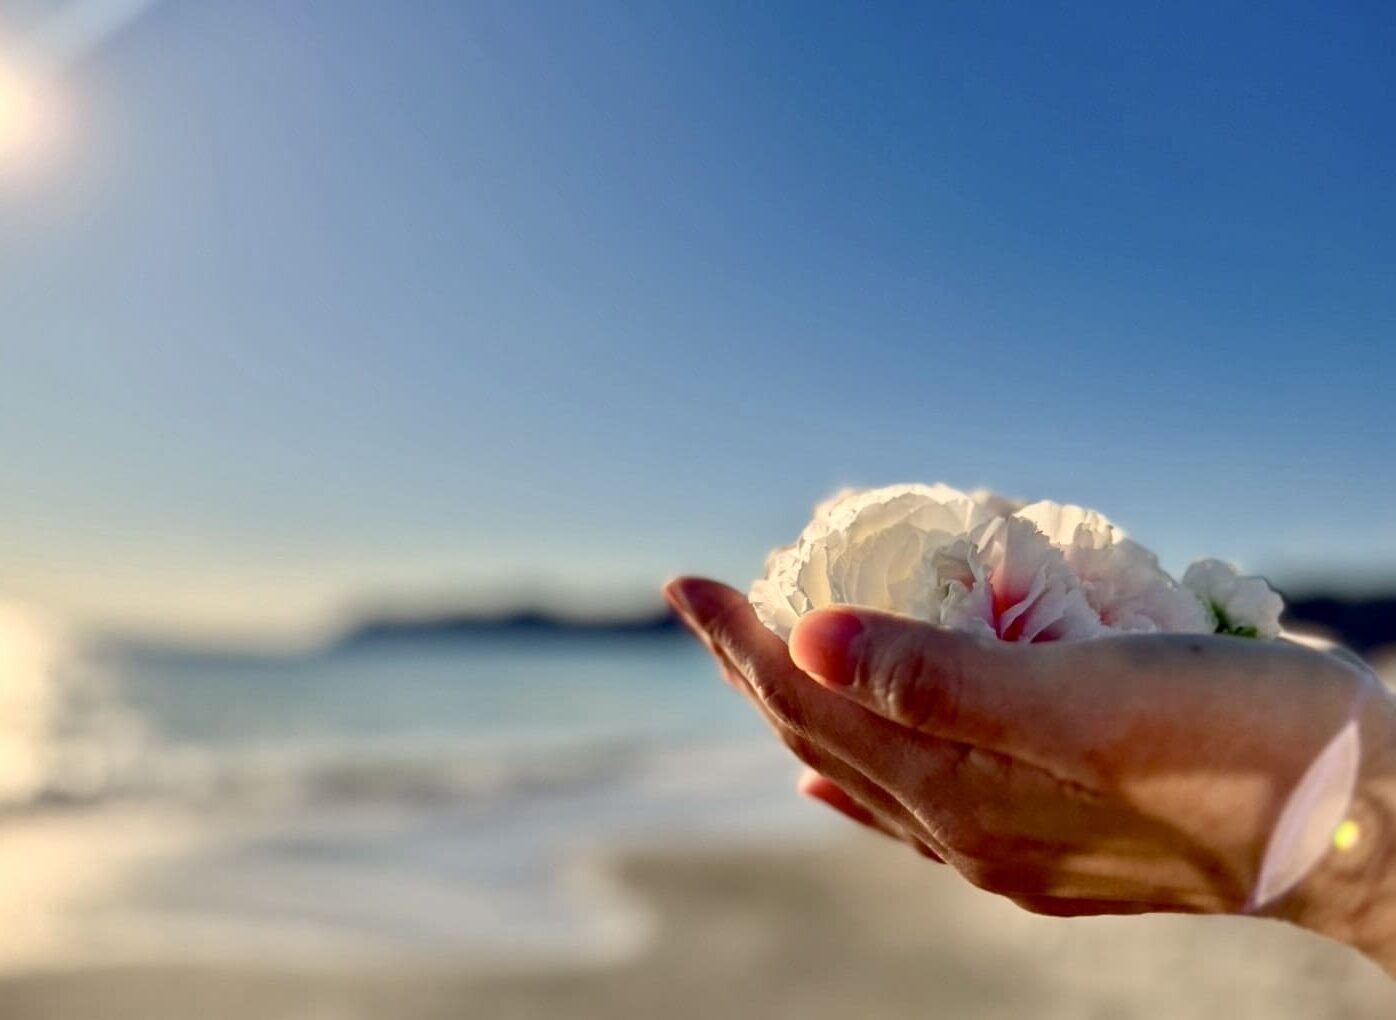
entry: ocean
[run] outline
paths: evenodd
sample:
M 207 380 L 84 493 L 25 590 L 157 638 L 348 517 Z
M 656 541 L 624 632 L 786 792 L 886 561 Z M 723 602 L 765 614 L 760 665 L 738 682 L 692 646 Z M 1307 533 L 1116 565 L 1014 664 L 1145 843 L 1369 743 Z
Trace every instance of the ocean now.
M 70 639 L 19 611 L 0 608 L 0 915 L 8 919 L 0 948 L 0 973 L 141 963 L 337 968 L 434 964 L 489 970 L 622 960 L 648 945 L 656 924 L 648 906 L 615 881 L 606 856 L 630 849 L 721 849 L 821 842 L 847 828 L 838 817 L 792 793 L 798 768 L 745 702 L 722 683 L 704 650 L 684 636 L 491 636 L 390 640 L 301 655 L 235 655 L 95 646 Z
M 505 636 L 393 641 L 317 654 L 262 656 L 82 647 L 11 614 L 0 618 L 0 696 L 8 707 L 0 731 L 0 890 L 0 910 L 29 919 L 4 940 L 0 969 L 136 962 L 392 963 L 469 958 L 491 967 L 563 958 L 607 959 L 633 952 L 648 936 L 649 917 L 592 864 L 613 849 L 656 846 L 692 847 L 815 837 L 831 824 L 791 792 L 797 768 L 695 643 L 680 636 L 524 638 Z

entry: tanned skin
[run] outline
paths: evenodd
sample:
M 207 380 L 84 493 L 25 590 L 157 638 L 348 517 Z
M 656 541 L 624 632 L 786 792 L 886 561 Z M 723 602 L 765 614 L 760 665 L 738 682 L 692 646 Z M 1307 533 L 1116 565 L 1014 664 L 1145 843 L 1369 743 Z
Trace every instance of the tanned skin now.
M 715 657 L 728 681 L 765 717 L 779 739 L 808 767 L 801 790 L 1033 912 L 1062 916 L 1156 912 L 1251 913 L 1283 919 L 1359 949 L 1396 976 L 1396 701 L 1361 667 L 1290 642 L 1192 635 L 1144 635 L 1036 645 L 996 642 L 877 612 L 838 606 L 805 616 L 787 643 L 761 625 L 744 595 L 714 581 L 685 577 L 665 588 L 670 602 Z M 1345 836 L 1296 887 L 1258 910 L 1251 901 L 1267 845 L 1286 801 L 1312 762 L 1349 720 L 1358 723 L 1362 753 L 1357 787 Z

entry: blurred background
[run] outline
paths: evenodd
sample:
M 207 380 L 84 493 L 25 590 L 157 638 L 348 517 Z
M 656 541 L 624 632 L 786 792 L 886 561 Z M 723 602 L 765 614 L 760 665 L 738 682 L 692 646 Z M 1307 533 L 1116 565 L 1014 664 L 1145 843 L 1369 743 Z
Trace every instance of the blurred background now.
M 833 488 L 921 479 L 1099 506 L 1175 568 L 1212 554 L 1270 576 L 1301 619 L 1342 637 L 1380 665 L 1396 635 L 1395 192 L 1396 21 L 1387 5 L 598 4 L 338 0 L 3 0 L 0 23 L 0 1016 L 853 1016 L 1375 1016 L 1396 1005 L 1389 983 L 1361 959 L 1274 926 L 1169 919 L 1051 922 L 981 898 L 951 876 L 848 832 L 793 796 L 794 766 L 662 610 L 657 587 L 673 573 L 706 573 L 743 588 Z

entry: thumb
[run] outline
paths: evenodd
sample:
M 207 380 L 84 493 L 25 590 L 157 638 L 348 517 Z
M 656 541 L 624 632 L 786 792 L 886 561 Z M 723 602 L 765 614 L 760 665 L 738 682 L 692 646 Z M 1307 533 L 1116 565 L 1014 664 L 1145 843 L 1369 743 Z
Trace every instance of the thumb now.
M 894 722 L 941 738 L 1019 753 L 1041 742 L 1041 728 L 1061 712 L 1060 699 L 1070 694 L 1056 681 L 1049 663 L 1022 654 L 1023 647 L 941 628 L 926 623 L 876 611 L 840 606 L 810 613 L 798 621 L 788 642 L 793 663 L 826 687 Z
M 1108 759 L 1147 730 L 1151 739 L 1182 746 L 1195 720 L 1218 717 L 1258 696 L 1261 678 L 1272 699 L 1278 693 L 1272 677 L 1261 677 L 1276 665 L 1264 649 L 1239 647 L 1258 643 L 1179 635 L 1136 636 L 1041 644 L 1000 642 L 881 612 L 841 606 L 810 613 L 798 622 L 789 639 L 793 662 L 827 688 L 900 725 L 943 739 L 985 747 L 1052 770 L 1083 768 L 1082 779 L 1095 777 L 1088 763 Z M 1248 693 L 1217 681 L 1219 675 L 1242 681 Z

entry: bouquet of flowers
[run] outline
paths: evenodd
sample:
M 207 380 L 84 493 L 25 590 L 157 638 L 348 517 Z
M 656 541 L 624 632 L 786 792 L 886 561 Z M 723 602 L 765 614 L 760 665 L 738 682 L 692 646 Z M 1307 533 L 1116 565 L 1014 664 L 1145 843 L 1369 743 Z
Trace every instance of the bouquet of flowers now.
M 1160 567 L 1156 556 L 1095 511 L 1045 500 L 1025 505 L 982 490 L 966 493 L 944 485 L 903 484 L 868 490 L 844 490 L 820 505 L 795 544 L 772 552 L 749 597 L 764 625 L 786 638 L 800 615 L 831 605 L 847 604 L 893 612 L 947 627 L 1007 641 L 1030 642 L 1087 639 L 1118 633 L 1217 633 L 1256 638 L 1277 638 L 1283 602 L 1262 578 L 1241 576 L 1232 566 L 1211 558 L 1193 563 L 1178 582 Z

